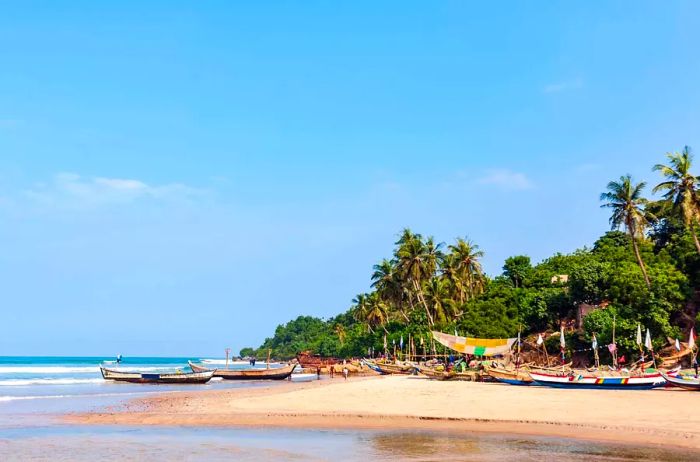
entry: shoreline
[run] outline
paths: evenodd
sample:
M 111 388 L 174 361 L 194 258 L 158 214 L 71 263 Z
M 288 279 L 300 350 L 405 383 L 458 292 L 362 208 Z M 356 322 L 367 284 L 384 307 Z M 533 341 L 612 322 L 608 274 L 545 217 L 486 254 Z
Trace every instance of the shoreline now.
M 688 409 L 689 392 L 670 390 L 632 391 L 610 391 L 558 390 L 542 387 L 517 387 L 505 385 L 467 382 L 438 382 L 410 376 L 386 376 L 292 384 L 278 384 L 252 389 L 237 389 L 177 392 L 132 400 L 123 405 L 95 412 L 67 414 L 62 417 L 63 422 L 90 425 L 112 425 L 273 428 L 399 430 L 524 435 L 561 438 L 639 446 L 673 447 L 700 450 L 700 416 Z

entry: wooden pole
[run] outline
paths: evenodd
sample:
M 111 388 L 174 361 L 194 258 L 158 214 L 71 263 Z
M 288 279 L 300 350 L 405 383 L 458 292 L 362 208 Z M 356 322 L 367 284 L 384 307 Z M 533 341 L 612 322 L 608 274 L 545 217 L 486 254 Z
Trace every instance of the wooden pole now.
M 225 350 L 226 358 L 226 364 L 225 368 L 228 369 L 229 367 L 229 360 L 230 348 L 226 348 Z
M 614 346 L 612 353 L 613 362 L 613 366 L 616 370 L 618 368 L 617 351 L 616 341 L 615 337 L 616 327 L 616 317 L 614 314 L 613 321 L 612 340 L 613 348 Z
M 270 367 L 270 361 L 271 349 L 268 349 L 267 360 L 267 369 L 271 368 Z

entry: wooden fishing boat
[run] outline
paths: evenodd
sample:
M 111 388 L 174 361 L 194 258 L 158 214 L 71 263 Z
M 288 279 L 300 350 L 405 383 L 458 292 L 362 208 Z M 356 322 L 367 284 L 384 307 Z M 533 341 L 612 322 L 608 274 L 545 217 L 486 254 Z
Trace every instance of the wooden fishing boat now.
M 700 391 L 700 379 L 693 377 L 680 375 L 676 376 L 672 376 L 667 374 L 662 374 L 665 380 L 672 386 L 694 391 Z
M 332 357 L 323 357 L 319 355 L 315 355 L 310 352 L 306 351 L 297 354 L 296 358 L 300 365 L 304 368 L 310 368 L 315 369 L 318 367 L 325 367 L 343 362 L 340 359 Z
M 367 366 L 376 371 L 386 375 L 391 374 L 412 374 L 415 370 L 415 365 L 408 363 L 395 363 L 383 362 L 364 360 L 364 362 Z
M 508 369 L 485 366 L 485 371 L 488 375 L 496 380 L 496 381 L 513 385 L 532 385 L 534 382 L 527 369 L 522 368 L 510 370 Z
M 151 373 L 129 372 L 119 371 L 100 367 L 101 374 L 105 380 L 121 381 L 135 383 L 172 384 L 200 384 L 208 382 L 214 375 L 214 371 L 206 371 L 187 373 L 180 372 L 174 373 Z
M 214 377 L 219 377 L 228 380 L 283 380 L 288 378 L 292 373 L 297 364 L 290 364 L 280 367 L 272 368 L 226 369 L 217 369 L 211 370 L 205 367 L 189 362 L 190 368 L 195 372 L 212 372 Z
M 534 381 L 541 385 L 558 388 L 585 389 L 614 389 L 641 390 L 666 386 L 666 380 L 660 372 L 645 374 L 638 376 L 597 376 L 572 373 L 565 375 L 548 374 L 535 372 L 528 373 Z
M 449 371 L 444 370 L 439 370 L 434 368 L 430 368 L 422 366 L 418 366 L 417 369 L 419 373 L 433 380 L 449 380 L 455 378 L 456 374 L 455 370 Z

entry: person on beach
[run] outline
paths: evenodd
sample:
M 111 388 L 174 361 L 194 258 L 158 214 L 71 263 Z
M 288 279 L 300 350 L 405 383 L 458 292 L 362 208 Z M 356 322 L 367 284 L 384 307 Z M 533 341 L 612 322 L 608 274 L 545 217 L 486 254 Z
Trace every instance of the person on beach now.
M 349 372 L 349 369 L 345 365 L 342 372 L 345 380 L 347 380 Z
M 320 380 L 321 373 L 321 369 L 320 365 L 318 366 L 317 367 L 317 379 Z
M 331 379 L 335 377 L 334 376 L 335 370 L 334 365 L 329 365 L 329 375 Z

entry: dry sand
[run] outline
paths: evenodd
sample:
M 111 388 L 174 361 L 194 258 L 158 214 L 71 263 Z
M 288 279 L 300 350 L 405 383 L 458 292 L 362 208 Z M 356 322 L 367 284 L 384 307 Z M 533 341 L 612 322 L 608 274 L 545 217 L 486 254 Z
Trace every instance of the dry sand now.
M 540 387 L 520 387 L 491 383 L 443 382 L 408 376 L 387 376 L 344 380 L 338 379 L 307 383 L 284 383 L 262 388 L 172 393 L 133 401 L 121 408 L 93 413 L 69 415 L 67 419 L 73 422 L 97 424 L 178 425 L 211 426 L 274 426 L 278 427 L 419 429 L 490 432 L 555 436 L 648 445 L 664 445 L 700 449 L 700 415 L 694 410 L 700 399 L 700 394 L 674 389 L 639 391 L 587 390 L 565 390 Z

